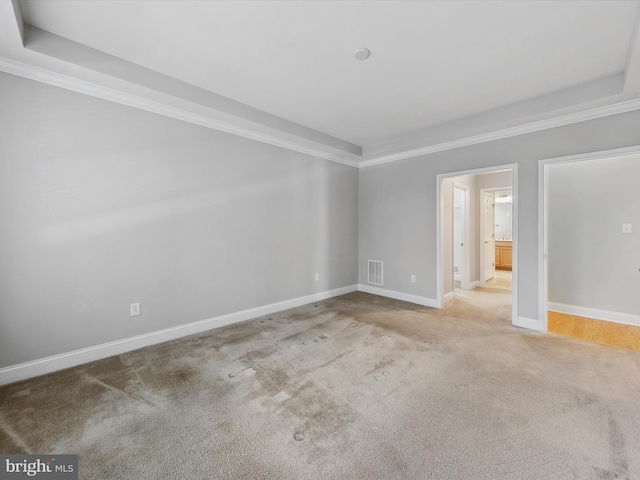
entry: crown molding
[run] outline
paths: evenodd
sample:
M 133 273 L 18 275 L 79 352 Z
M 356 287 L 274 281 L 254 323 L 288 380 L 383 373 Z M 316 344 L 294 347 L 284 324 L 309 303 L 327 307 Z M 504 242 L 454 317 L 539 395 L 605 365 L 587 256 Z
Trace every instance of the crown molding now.
M 410 149 L 386 155 L 374 155 L 371 159 L 361 160 L 356 154 L 335 152 L 325 148 L 308 145 L 251 128 L 242 126 L 160 102 L 107 87 L 4 57 L 0 57 L 0 71 L 142 110 L 246 138 L 278 147 L 356 168 L 364 168 L 468 146 L 512 137 L 633 111 L 640 110 L 640 99 L 636 99 L 590 109 L 557 117 L 432 145 Z
M 361 161 L 358 168 L 363 168 L 434 153 L 497 140 L 504 139 L 516 136 L 568 125 L 628 112 L 640 109 L 640 99 L 632 100 L 599 107 L 579 112 L 508 128 L 437 144 L 413 149 L 387 155 L 377 156 L 369 160 Z
M 290 150 L 357 168 L 359 163 L 355 155 L 334 153 L 323 148 L 318 148 L 278 137 L 258 130 L 237 125 L 217 119 L 213 117 L 192 112 L 186 109 L 176 107 L 93 83 L 6 58 L 0 56 L 0 71 L 91 96 L 113 102 L 220 131 Z

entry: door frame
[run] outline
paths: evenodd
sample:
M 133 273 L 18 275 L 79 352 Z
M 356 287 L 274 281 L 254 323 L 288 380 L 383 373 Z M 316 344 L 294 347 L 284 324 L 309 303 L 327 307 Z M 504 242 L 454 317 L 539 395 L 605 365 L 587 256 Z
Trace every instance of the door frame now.
M 518 192 L 518 163 L 512 163 L 503 165 L 460 171 L 446 173 L 436 174 L 436 277 L 437 289 L 436 304 L 437 308 L 443 308 L 444 304 L 444 277 L 442 247 L 443 241 L 443 231 L 442 222 L 443 218 L 442 183 L 444 179 L 459 176 L 492 173 L 508 170 L 512 170 L 513 220 L 513 235 L 512 296 L 512 324 L 518 326 L 518 315 L 519 311 L 518 302 L 518 274 L 519 270 L 518 265 Z
M 539 180 L 538 187 L 538 280 L 539 320 L 543 331 L 548 331 L 547 317 L 548 303 L 548 267 L 547 263 L 548 241 L 548 181 L 549 169 L 553 164 L 570 163 L 591 160 L 610 159 L 640 154 L 640 144 L 635 146 L 594 152 L 539 160 L 538 171 Z
M 484 202 L 484 192 L 492 192 L 508 190 L 512 190 L 512 198 L 513 196 L 513 191 L 512 186 L 505 186 L 501 187 L 489 187 L 480 189 L 479 220 L 480 218 L 480 242 L 484 242 L 485 224 L 482 210 Z M 480 261 L 479 265 L 481 270 L 480 273 L 480 286 L 483 287 L 485 286 L 484 274 L 481 272 L 484 267 L 484 249 L 480 244 L 480 253 L 479 257 Z M 514 214 L 512 212 L 512 241 L 513 239 L 514 225 L 513 218 Z M 494 238 L 494 245 L 495 243 L 495 236 Z M 512 207 L 514 211 L 516 209 Z M 495 231 L 495 225 L 494 227 L 494 233 Z M 495 271 L 495 264 L 494 269 Z
M 453 181 L 453 189 L 454 201 L 453 203 L 455 211 L 455 189 L 457 188 L 465 192 L 464 199 L 464 215 L 463 219 L 464 229 L 464 236 L 463 240 L 464 244 L 463 249 L 464 265 L 461 277 L 461 290 L 469 290 L 470 286 L 470 205 L 470 187 L 467 185 Z M 455 238 L 455 217 L 453 220 L 454 229 L 453 242 Z M 455 244 L 453 257 L 455 266 Z M 453 289 L 455 292 L 455 273 L 454 276 L 454 282 Z

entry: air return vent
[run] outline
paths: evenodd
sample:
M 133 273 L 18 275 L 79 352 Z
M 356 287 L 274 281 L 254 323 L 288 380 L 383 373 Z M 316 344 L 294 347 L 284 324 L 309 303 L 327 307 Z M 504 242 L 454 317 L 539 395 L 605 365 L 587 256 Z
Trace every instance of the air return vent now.
M 383 262 L 379 261 L 369 260 L 368 263 L 368 284 L 383 285 Z

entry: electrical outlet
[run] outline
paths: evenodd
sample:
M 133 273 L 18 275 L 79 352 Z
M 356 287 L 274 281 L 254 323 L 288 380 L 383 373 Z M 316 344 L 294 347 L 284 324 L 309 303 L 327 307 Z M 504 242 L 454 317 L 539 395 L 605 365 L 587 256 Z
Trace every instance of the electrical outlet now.
M 416 275 L 411 275 L 410 279 L 412 283 L 416 283 Z
M 622 224 L 622 233 L 625 234 L 631 234 L 632 232 L 632 224 L 628 223 L 630 224 Z
M 138 316 L 141 314 L 140 303 L 134 303 L 130 305 L 130 316 Z
M 315 273 L 315 281 L 319 281 L 320 279 L 320 275 L 319 273 Z

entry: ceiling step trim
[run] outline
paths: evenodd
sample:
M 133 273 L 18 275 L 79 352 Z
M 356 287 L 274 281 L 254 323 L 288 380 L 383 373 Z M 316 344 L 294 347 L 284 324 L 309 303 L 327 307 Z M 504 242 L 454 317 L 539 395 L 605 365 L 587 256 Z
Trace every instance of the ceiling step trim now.
M 0 57 L 0 71 L 36 81 L 138 109 L 239 136 L 274 146 L 279 147 L 357 168 L 359 163 L 357 159 L 350 158 L 321 148 L 317 148 L 237 125 L 207 116 L 147 99 L 143 97 L 123 92 L 31 65 Z
M 131 107 L 246 138 L 278 147 L 357 168 L 364 168 L 468 146 L 512 137 L 633 111 L 640 110 L 640 99 L 636 99 L 565 115 L 553 118 L 432 145 L 407 150 L 387 155 L 381 154 L 360 162 L 356 155 L 333 152 L 321 147 L 314 147 L 242 126 L 168 105 L 139 96 L 127 93 L 7 58 L 0 56 L 0 71 Z
M 604 106 L 531 123 L 464 138 L 387 155 L 382 155 L 359 163 L 359 167 L 363 168 L 434 153 L 512 137 L 573 124 L 632 111 L 640 110 L 640 99 L 632 100 Z

